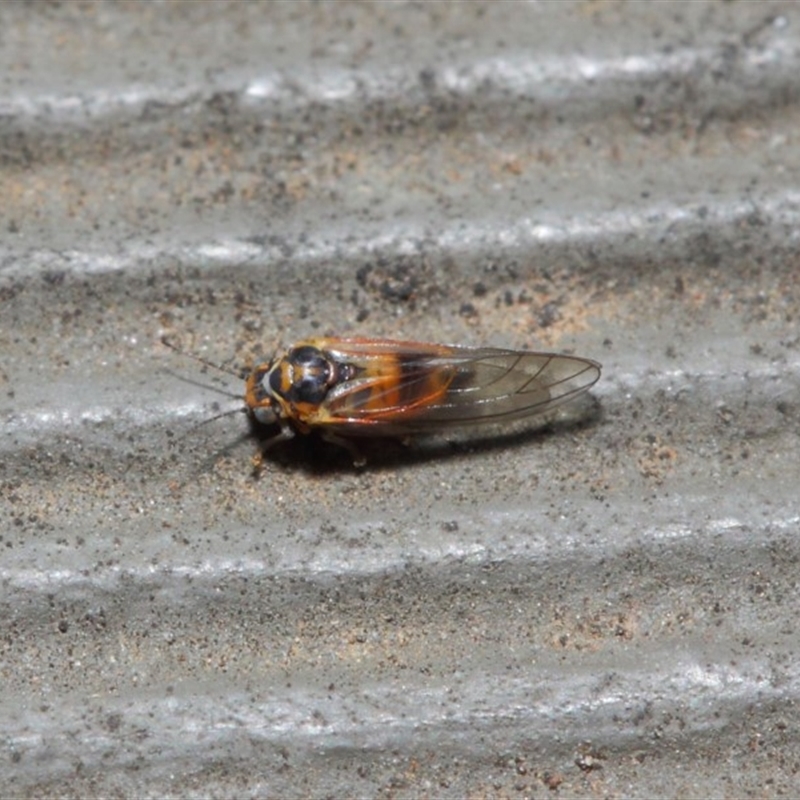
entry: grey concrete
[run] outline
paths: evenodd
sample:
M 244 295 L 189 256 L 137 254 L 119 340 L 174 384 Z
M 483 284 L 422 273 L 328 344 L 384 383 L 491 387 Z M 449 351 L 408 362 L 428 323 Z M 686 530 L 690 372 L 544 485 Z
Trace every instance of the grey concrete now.
M 206 4 L 4 4 L 0 10 L 0 603 L 1 614 L 0 781 L 4 797 L 534 796 L 717 797 L 797 794 L 800 375 L 800 6 L 794 3 Z M 238 407 L 242 383 L 167 350 L 159 338 L 237 370 L 308 334 L 353 334 L 563 350 L 598 359 L 605 370 L 590 398 L 544 426 L 369 446 L 367 469 L 353 470 L 345 453 L 304 438 L 275 450 L 258 476 L 251 465 L 257 442 L 238 413 L 192 429 L 218 412 Z

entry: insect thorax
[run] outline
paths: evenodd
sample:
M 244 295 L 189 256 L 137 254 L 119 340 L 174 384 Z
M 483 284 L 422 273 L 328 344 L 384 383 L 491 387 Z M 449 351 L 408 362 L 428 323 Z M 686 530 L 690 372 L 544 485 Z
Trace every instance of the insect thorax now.
M 292 349 L 280 360 L 270 372 L 268 377 L 270 393 L 294 404 L 305 404 L 318 405 L 324 400 L 330 388 L 341 379 L 337 363 L 324 351 L 309 345 L 303 345 Z

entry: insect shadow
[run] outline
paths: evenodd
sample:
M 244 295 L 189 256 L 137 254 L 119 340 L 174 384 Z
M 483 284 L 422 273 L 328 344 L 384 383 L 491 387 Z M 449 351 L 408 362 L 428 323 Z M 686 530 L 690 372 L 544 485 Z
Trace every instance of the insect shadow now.
M 220 411 L 217 404 L 213 404 L 211 416 L 170 437 L 170 448 L 180 447 L 198 431 L 223 419 L 245 414 L 246 427 L 195 462 L 192 472 L 197 475 L 213 471 L 220 458 L 241 459 L 255 481 L 267 477 L 271 467 L 302 472 L 313 476 L 406 468 L 434 461 L 442 462 L 475 458 L 501 451 L 511 452 L 547 441 L 550 437 L 567 435 L 594 427 L 602 418 L 602 404 L 591 395 L 584 395 L 568 405 L 540 418 L 520 422 L 511 428 L 485 429 L 479 434 L 474 430 L 449 434 L 412 435 L 404 439 L 395 437 L 365 438 L 352 440 L 356 451 L 366 462 L 356 467 L 353 453 L 336 443 L 328 442 L 317 430 L 268 447 L 276 433 L 276 426 L 261 424 L 246 413 L 245 406 Z M 170 371 L 175 378 L 205 389 L 217 388 Z
M 603 410 L 599 400 L 587 394 L 542 417 L 518 422 L 510 428 L 498 425 L 493 431 L 491 425 L 478 434 L 474 429 L 445 434 L 415 434 L 404 439 L 389 436 L 385 437 L 353 439 L 357 452 L 365 461 L 364 465 L 354 466 L 353 453 L 335 443 L 329 442 L 317 431 L 302 435 L 263 450 L 259 449 L 262 464 L 253 468 L 253 478 L 268 476 L 267 464 L 316 476 L 366 471 L 373 472 L 409 467 L 434 461 L 442 462 L 477 458 L 497 452 L 511 452 L 549 440 L 552 436 L 562 436 L 593 428 L 602 420 Z M 237 438 L 237 444 L 246 438 L 256 442 L 261 449 L 275 437 L 275 427 L 262 425 L 248 416 L 249 432 Z

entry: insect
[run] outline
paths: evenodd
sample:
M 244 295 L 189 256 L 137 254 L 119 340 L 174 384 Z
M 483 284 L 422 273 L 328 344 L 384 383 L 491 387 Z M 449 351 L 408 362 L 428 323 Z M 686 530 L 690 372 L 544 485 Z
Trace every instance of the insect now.
M 557 354 L 489 348 L 473 348 L 380 339 L 313 338 L 298 343 L 268 363 L 257 366 L 246 380 L 245 409 L 261 424 L 279 424 L 280 432 L 267 445 L 318 429 L 324 437 L 355 452 L 350 438 L 365 436 L 396 436 L 479 424 L 511 421 L 538 414 L 589 389 L 600 377 L 600 364 L 587 359 Z
M 279 426 L 280 432 L 266 442 L 265 449 L 296 434 L 317 431 L 326 439 L 349 449 L 357 465 L 365 463 L 351 439 L 359 437 L 401 436 L 483 424 L 508 422 L 540 414 L 588 390 L 600 377 L 601 365 L 585 358 L 549 353 L 484 347 L 476 348 L 383 339 L 322 337 L 304 340 L 252 369 L 245 382 L 244 409 L 257 423 Z

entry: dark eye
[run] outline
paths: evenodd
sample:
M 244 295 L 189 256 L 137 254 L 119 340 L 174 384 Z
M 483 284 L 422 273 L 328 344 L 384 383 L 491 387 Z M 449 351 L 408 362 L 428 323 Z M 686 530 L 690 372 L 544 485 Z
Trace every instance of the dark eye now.
M 280 371 L 277 369 L 272 369 L 267 375 L 269 382 L 270 389 L 272 390 L 271 394 L 277 395 L 281 395 L 282 383 L 282 377 Z

